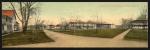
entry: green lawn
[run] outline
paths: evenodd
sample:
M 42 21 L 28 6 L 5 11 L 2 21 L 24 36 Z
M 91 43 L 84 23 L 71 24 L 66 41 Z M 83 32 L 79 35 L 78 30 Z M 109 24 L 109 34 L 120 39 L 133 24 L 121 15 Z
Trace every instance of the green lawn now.
M 135 30 L 131 30 L 125 37 L 126 40 L 148 40 L 148 32 L 149 31 L 145 30 L 133 29 Z
M 62 32 L 62 33 L 74 35 L 85 36 L 97 37 L 110 38 L 114 37 L 119 34 L 125 31 L 127 29 L 98 29 L 100 30 L 95 31 L 97 30 L 75 30 L 75 33 L 73 30 L 67 31 L 55 31 L 58 32 Z
M 31 32 L 33 31 L 29 31 L 22 33 L 23 32 L 18 32 L 7 35 L 3 37 L 2 38 L 2 45 L 4 46 L 17 45 L 28 44 L 39 43 L 46 42 L 50 42 L 55 41 L 51 39 L 45 35 L 44 31 L 40 30 L 39 30 L 37 31 L 36 32 L 36 33 Z

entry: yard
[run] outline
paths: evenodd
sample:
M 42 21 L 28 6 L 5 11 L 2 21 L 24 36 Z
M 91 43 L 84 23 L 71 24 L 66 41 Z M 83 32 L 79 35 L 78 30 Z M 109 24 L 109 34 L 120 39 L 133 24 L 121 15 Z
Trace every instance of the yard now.
M 25 33 L 19 32 L 13 33 L 5 36 L 3 37 L 2 38 L 2 45 L 5 46 L 17 45 L 28 44 L 38 43 L 47 42 L 51 42 L 55 41 L 51 39 L 44 34 L 44 31 L 40 30 L 36 31 L 36 33 L 34 33 L 30 30 L 31 31 L 23 32 Z
M 86 36 L 97 37 L 108 38 L 112 38 L 121 33 L 125 31 L 127 29 L 98 29 L 100 30 L 95 31 L 97 30 L 77 30 L 73 31 L 75 30 L 65 31 L 61 31 L 63 30 L 59 31 L 58 30 L 55 32 L 62 32 L 66 34 L 77 35 L 82 36 Z
M 146 30 L 134 29 L 135 30 L 131 30 L 125 37 L 126 40 L 148 40 L 148 30 Z

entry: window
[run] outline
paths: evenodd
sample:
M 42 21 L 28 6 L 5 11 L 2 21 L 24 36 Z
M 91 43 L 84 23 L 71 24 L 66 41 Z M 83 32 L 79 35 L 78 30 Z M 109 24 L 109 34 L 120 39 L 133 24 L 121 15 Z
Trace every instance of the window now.
M 11 22 L 12 24 L 12 20 L 13 21 L 11 17 L 9 19 L 10 24 Z

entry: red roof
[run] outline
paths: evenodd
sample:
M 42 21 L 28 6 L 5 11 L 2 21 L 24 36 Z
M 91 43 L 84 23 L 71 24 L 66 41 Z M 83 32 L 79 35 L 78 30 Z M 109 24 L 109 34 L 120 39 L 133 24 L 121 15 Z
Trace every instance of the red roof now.
M 9 16 L 13 16 L 15 12 L 14 10 L 2 10 L 2 15 Z

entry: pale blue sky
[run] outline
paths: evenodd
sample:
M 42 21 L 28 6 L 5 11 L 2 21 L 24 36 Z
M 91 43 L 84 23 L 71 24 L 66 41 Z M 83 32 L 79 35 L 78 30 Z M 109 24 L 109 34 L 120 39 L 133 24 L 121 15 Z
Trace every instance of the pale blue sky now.
M 143 9 L 148 7 L 147 2 L 41 2 L 37 5 L 40 7 L 40 12 L 41 10 L 40 15 L 41 19 L 45 20 L 46 22 L 44 23 L 48 24 L 52 24 L 50 23 L 56 24 L 60 22 L 60 19 L 57 17 L 61 17 L 65 18 L 65 20 L 69 21 L 71 17 L 72 18 L 74 18 L 70 16 L 79 16 L 79 20 L 80 19 L 84 21 L 91 20 L 95 21 L 97 15 L 98 17 L 99 15 L 99 21 L 101 17 L 103 22 L 104 20 L 105 22 L 118 25 L 119 24 L 121 24 L 121 18 L 131 18 L 135 19 L 136 18 L 140 15 L 140 11 Z M 5 7 L 2 9 L 6 9 L 7 7 L 2 6 Z

